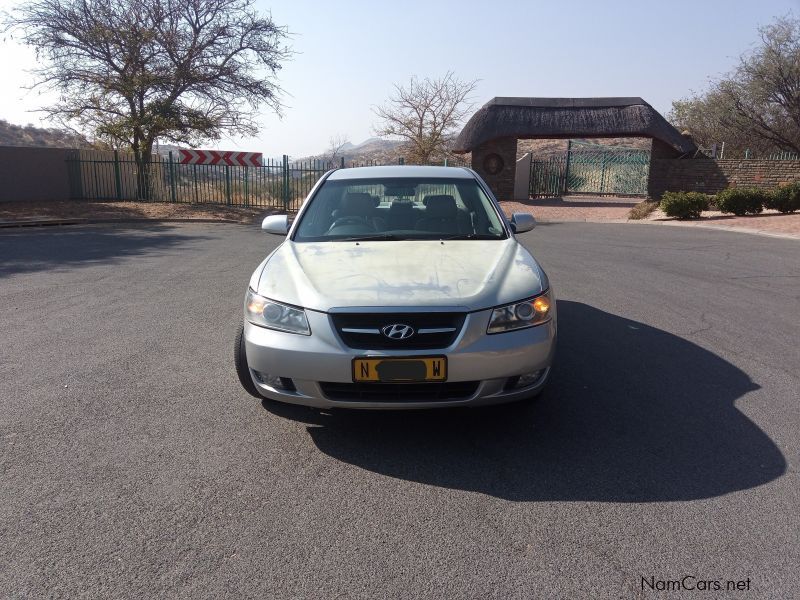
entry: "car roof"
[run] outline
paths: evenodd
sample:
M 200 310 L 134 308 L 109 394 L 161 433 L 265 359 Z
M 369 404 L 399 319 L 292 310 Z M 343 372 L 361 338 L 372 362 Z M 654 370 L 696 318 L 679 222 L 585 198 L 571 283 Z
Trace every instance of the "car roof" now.
M 331 181 L 357 179 L 396 178 L 417 178 L 421 177 L 455 179 L 474 179 L 472 172 L 467 169 L 460 167 L 426 166 L 404 165 L 393 165 L 389 166 L 377 166 L 337 169 L 327 178 Z

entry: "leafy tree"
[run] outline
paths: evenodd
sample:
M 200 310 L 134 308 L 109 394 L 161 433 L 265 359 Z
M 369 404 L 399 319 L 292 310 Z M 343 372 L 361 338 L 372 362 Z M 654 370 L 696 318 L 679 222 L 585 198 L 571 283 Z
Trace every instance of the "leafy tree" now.
M 701 145 L 724 141 L 727 147 L 739 152 L 748 148 L 763 152 L 778 150 L 800 152 L 800 19 L 791 16 L 777 18 L 772 24 L 759 29 L 760 42 L 754 50 L 742 56 L 738 66 L 733 72 L 718 80 L 713 81 L 705 93 L 675 102 L 668 118 L 679 128 L 688 130 Z
M 457 78 L 452 72 L 448 72 L 445 76 L 437 79 L 426 78 L 422 80 L 412 77 L 408 86 L 394 85 L 394 91 L 387 103 L 374 109 L 375 114 L 381 119 L 376 131 L 379 136 L 390 136 L 403 138 L 406 143 L 406 153 L 411 160 L 426 163 L 447 155 L 451 141 L 464 118 L 471 110 L 473 106 L 469 96 L 476 88 L 477 80 L 463 81 Z
M 224 134 L 253 135 L 257 129 L 254 113 L 262 103 L 280 113 L 280 89 L 273 79 L 290 53 L 284 44 L 288 32 L 254 9 L 255 0 L 31 0 L 20 5 L 12 15 L 6 15 L 6 28 L 18 32 L 23 43 L 35 47 L 44 61 L 34 85 L 58 90 L 60 101 L 43 109 L 55 121 L 74 124 L 117 147 L 130 148 L 138 165 L 140 197 L 149 197 L 149 169 L 154 142 L 158 138 L 177 143 L 194 144 L 201 140 L 218 139 Z

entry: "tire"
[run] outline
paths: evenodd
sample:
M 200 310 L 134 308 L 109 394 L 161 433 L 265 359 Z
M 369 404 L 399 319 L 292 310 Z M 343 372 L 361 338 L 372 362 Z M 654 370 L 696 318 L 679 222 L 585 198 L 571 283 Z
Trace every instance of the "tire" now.
M 234 345 L 234 364 L 238 378 L 243 388 L 251 395 L 262 400 L 263 396 L 257 390 L 251 376 L 247 363 L 245 348 L 243 328 L 243 323 L 239 325 L 236 333 Z

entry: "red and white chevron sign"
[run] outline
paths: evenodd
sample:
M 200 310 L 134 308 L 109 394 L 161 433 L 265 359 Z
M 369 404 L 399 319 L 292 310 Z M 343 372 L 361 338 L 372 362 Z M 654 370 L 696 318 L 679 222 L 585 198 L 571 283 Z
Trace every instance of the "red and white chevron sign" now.
M 218 151 L 219 150 L 180 149 L 181 158 L 180 163 L 183 164 L 221 165 L 254 167 L 262 166 L 262 153 L 252 152 Z

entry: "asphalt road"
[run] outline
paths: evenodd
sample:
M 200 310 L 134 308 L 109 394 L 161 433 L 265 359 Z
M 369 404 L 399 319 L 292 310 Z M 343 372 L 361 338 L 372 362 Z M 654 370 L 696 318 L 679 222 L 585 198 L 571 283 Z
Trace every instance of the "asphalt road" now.
M 800 242 L 727 232 L 642 225 L 549 224 L 523 236 L 548 271 L 559 298 L 559 349 L 551 387 L 535 406 L 418 413 L 323 413 L 255 401 L 240 389 L 232 367 L 232 339 L 249 273 L 278 240 L 247 226 L 190 224 L 178 226 L 112 226 L 0 231 L 0 594 L 6 597 L 171 598 L 556 598 L 664 598 L 676 595 L 647 587 L 686 576 L 722 582 L 723 591 L 685 593 L 690 598 L 800 598 L 800 484 L 797 467 L 800 432 Z M 728 579 L 750 590 L 725 593 Z

